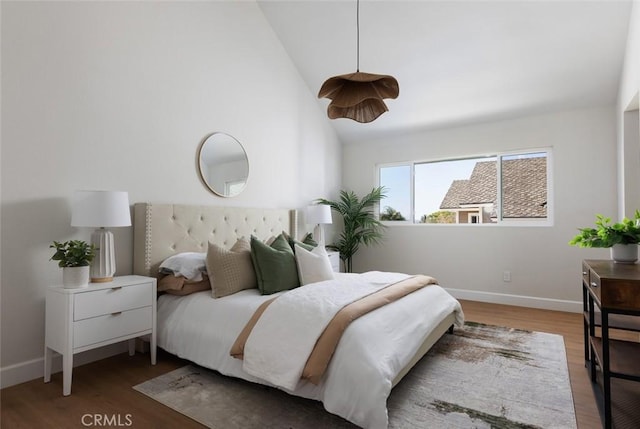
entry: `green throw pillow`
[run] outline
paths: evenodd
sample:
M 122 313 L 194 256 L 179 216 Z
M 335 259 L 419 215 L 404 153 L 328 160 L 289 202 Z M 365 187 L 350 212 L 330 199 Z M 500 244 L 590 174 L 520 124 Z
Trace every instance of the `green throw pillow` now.
M 260 292 L 264 295 L 272 294 L 280 291 L 293 289 L 300 286 L 295 258 L 293 251 L 289 244 L 281 233 L 270 246 L 264 243 L 255 237 L 251 236 L 251 256 L 255 271 Z
M 314 248 L 318 246 L 318 244 L 313 238 L 311 233 L 306 234 L 302 241 L 298 241 L 289 235 L 283 230 L 282 235 L 286 240 L 289 244 L 291 248 L 295 254 L 295 245 L 298 245 L 306 250 L 310 251 Z
M 303 239 L 302 241 L 303 243 L 317 248 L 318 244 L 313 238 L 313 237 L 312 233 L 307 233 Z

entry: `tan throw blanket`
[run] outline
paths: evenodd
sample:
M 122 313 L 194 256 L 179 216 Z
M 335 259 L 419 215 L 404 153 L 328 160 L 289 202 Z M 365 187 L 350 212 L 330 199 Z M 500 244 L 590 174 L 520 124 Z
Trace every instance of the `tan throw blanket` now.
M 438 284 L 435 278 L 423 275 L 416 275 L 387 285 L 372 293 L 365 295 L 341 308 L 333 317 L 317 340 L 302 372 L 302 378 L 308 380 L 314 384 L 318 384 L 325 372 L 343 333 L 350 323 L 363 315 L 412 293 L 430 284 Z M 245 345 L 254 328 L 267 308 L 278 298 L 274 298 L 263 303 L 256 311 L 236 340 L 229 354 L 236 358 L 243 359 Z M 320 285 L 311 287 L 324 287 Z M 349 287 L 347 284 L 342 287 Z

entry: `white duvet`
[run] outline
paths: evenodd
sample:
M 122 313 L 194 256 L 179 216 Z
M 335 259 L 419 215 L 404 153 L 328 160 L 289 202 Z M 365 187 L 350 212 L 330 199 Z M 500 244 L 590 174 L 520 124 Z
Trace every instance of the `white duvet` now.
M 346 306 L 389 285 L 410 278 L 407 274 L 393 273 L 370 272 L 357 276 L 350 276 L 347 287 L 344 279 L 328 280 L 292 290 L 288 293 L 281 296 L 268 306 L 251 332 L 244 348 L 243 370 L 248 373 L 286 390 L 294 390 L 302 376 L 303 370 L 316 342 L 336 313 Z
M 429 333 L 450 313 L 455 312 L 457 325 L 463 325 L 463 316 L 459 303 L 438 285 L 431 285 L 363 316 L 353 322 L 344 333 L 322 382 L 317 386 L 301 379 L 293 389 L 283 389 L 295 395 L 322 401 L 326 410 L 365 428 L 386 428 L 388 423 L 386 404 L 395 377 L 407 365 Z M 158 345 L 169 352 L 198 364 L 218 371 L 223 374 L 263 384 L 272 384 L 243 371 L 243 361 L 230 356 L 229 351 L 236 338 L 258 306 L 265 300 L 287 292 L 262 297 L 255 288 L 213 300 L 209 291 L 181 297 L 164 295 L 158 299 Z M 363 274 L 337 274 L 339 280 L 364 276 L 382 282 L 387 281 L 392 273 L 371 272 Z

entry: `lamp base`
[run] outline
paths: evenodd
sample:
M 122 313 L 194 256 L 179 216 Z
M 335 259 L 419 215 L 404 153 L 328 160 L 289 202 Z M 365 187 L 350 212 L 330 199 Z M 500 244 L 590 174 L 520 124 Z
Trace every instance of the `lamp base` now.
M 114 243 L 114 237 L 112 232 L 104 228 L 101 228 L 94 231 L 92 235 L 92 242 L 96 248 L 96 253 L 93 261 L 91 265 L 90 276 L 93 282 L 112 282 L 116 269 Z
M 106 283 L 111 282 L 113 281 L 113 277 L 106 277 L 102 278 L 92 278 L 90 279 L 91 283 Z
M 313 231 L 315 241 L 320 245 L 323 246 L 325 245 L 324 232 L 323 226 L 322 224 L 318 224 L 314 229 L 314 233 Z

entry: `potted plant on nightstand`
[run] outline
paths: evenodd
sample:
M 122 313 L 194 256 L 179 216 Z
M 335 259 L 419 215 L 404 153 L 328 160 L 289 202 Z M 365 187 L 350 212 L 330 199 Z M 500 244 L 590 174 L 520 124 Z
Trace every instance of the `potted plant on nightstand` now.
M 50 248 L 54 248 L 55 252 L 50 260 L 59 261 L 58 265 L 63 268 L 63 284 L 65 288 L 76 288 L 85 287 L 89 284 L 90 265 L 95 255 L 95 247 L 92 243 L 91 245 L 81 240 L 69 240 L 71 241 L 61 242 L 54 241 Z
M 636 210 L 633 220 L 625 217 L 621 222 L 616 223 L 612 223 L 611 219 L 602 215 L 596 215 L 595 228 L 579 228 L 580 233 L 573 238 L 568 244 L 588 248 L 611 248 L 611 256 L 615 263 L 635 264 L 638 259 L 638 243 L 640 243 L 640 211 Z

